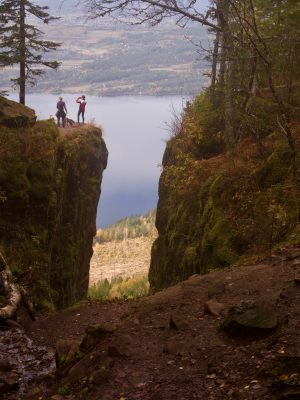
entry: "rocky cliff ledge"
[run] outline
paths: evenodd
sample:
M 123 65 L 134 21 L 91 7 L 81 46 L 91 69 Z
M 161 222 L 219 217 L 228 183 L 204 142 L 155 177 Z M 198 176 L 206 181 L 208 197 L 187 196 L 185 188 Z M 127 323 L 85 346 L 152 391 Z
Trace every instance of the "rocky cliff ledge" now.
M 95 223 L 103 170 L 106 168 L 108 153 L 102 137 L 101 129 L 91 125 L 59 131 L 52 120 L 35 122 L 34 111 L 0 97 L 0 249 L 4 254 L 17 280 L 29 290 L 35 302 L 43 307 L 64 306 L 71 304 L 85 296 L 88 287 L 90 259 L 92 255 L 92 244 L 96 229 Z
M 194 274 L 204 274 L 214 269 L 224 268 L 241 262 L 246 258 L 260 255 L 285 242 L 296 243 L 300 241 L 299 183 L 300 165 L 299 153 L 300 145 L 300 127 L 297 115 L 290 124 L 297 152 L 296 166 L 298 177 L 293 176 L 291 152 L 286 137 L 276 124 L 276 118 L 272 112 L 265 113 L 256 141 L 250 135 L 243 124 L 243 137 L 230 154 L 226 152 L 223 140 L 221 119 L 214 110 L 208 107 L 206 98 L 203 94 L 187 107 L 181 126 L 167 144 L 163 160 L 163 170 L 160 180 L 156 224 L 159 235 L 152 248 L 152 256 L 149 276 L 150 286 L 153 291 L 165 288 L 185 279 Z M 269 103 L 264 102 L 264 112 Z

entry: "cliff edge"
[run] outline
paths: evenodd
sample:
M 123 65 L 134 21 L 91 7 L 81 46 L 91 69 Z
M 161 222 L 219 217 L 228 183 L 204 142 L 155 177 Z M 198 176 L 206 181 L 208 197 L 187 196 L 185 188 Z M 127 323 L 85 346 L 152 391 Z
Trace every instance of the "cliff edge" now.
M 102 173 L 106 167 L 108 154 L 101 129 L 91 125 L 75 128 L 64 134 L 60 132 L 52 120 L 35 122 L 34 110 L 0 97 L 1 112 L 0 120 L 0 249 L 5 256 L 17 281 L 25 286 L 30 292 L 36 304 L 47 308 L 55 306 L 62 307 L 72 304 L 86 295 L 89 277 L 89 264 L 92 253 L 93 238 L 96 231 L 96 213 L 101 189 Z
M 246 258 L 262 255 L 285 243 L 300 243 L 299 217 L 299 180 L 300 162 L 297 154 L 293 169 L 291 150 L 286 136 L 276 123 L 276 115 L 272 101 L 264 100 L 257 109 L 263 114 L 256 138 L 250 135 L 251 125 L 247 126 L 244 119 L 240 123 L 243 129 L 241 138 L 231 152 L 227 151 L 224 141 L 224 127 L 221 112 L 209 105 L 205 92 L 196 98 L 191 104 L 187 105 L 181 125 L 167 144 L 163 160 L 163 171 L 160 178 L 156 224 L 159 235 L 153 245 L 149 276 L 150 286 L 153 292 L 180 282 L 195 274 L 204 274 L 216 269 L 221 269 L 241 262 Z M 298 154 L 300 147 L 299 119 L 296 115 L 291 117 L 290 127 Z

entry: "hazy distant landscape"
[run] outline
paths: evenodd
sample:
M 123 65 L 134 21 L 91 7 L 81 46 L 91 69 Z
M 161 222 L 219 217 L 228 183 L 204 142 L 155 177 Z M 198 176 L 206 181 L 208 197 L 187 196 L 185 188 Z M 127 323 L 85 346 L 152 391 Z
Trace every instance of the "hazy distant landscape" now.
M 147 276 L 150 264 L 151 247 L 153 242 L 157 235 L 157 233 L 154 222 L 155 220 L 155 210 L 143 216 L 138 215 L 122 219 L 104 230 L 99 229 L 94 239 L 94 244 L 93 248 L 94 252 L 90 266 L 90 286 L 106 279 L 111 280 L 119 277 L 126 278 L 140 276 Z
M 46 92 L 55 94 L 83 92 L 99 96 L 142 95 L 198 94 L 207 79 L 202 75 L 208 63 L 197 52 L 197 47 L 190 41 L 207 46 L 207 35 L 205 29 L 195 24 L 186 29 L 179 28 L 171 21 L 166 21 L 157 27 L 133 26 L 101 19 L 96 21 L 86 21 L 81 12 L 69 7 L 59 10 L 56 3 L 52 4 L 51 11 L 53 15 L 61 15 L 61 19 L 48 25 L 44 24 L 39 28 L 47 34 L 47 39 L 62 42 L 62 47 L 48 56 L 61 62 L 61 66 L 58 71 L 47 70 L 47 74 L 33 87 L 28 87 L 28 91 L 41 93 Z M 15 77 L 17 72 L 17 65 L 14 69 L 8 68 L 0 71 L 0 88 L 10 89 L 10 78 Z

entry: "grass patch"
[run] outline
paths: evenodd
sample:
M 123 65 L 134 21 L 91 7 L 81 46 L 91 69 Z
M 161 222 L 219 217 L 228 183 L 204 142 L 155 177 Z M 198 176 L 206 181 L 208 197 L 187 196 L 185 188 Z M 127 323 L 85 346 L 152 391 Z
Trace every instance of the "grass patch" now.
M 137 277 L 128 278 L 118 277 L 114 278 L 110 281 L 106 279 L 100 281 L 89 288 L 88 296 L 94 300 L 101 300 L 128 299 L 134 299 L 147 296 L 149 291 L 149 284 L 147 276 L 135 276 Z
M 58 394 L 59 395 L 63 396 L 71 394 L 70 393 L 70 388 L 68 384 L 66 384 L 58 388 L 57 392 Z

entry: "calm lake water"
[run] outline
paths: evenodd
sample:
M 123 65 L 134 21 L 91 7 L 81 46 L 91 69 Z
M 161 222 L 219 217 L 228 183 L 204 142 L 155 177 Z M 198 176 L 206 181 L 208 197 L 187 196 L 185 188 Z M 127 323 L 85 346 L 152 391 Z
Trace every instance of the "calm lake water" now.
M 172 121 L 173 110 L 180 112 L 187 99 L 182 97 L 121 97 L 103 98 L 92 96 L 87 96 L 86 121 L 92 121 L 103 128 L 103 134 L 109 153 L 108 167 L 104 174 L 100 202 L 98 207 L 97 226 L 102 227 L 108 226 L 123 217 L 135 214 L 143 214 L 156 207 L 157 203 L 158 180 L 160 173 L 160 166 L 166 142 L 170 135 L 167 125 Z M 39 119 L 49 118 L 50 115 L 55 115 L 56 109 L 57 96 L 46 94 L 28 94 L 26 101 L 27 105 L 35 110 Z M 68 109 L 68 116 L 76 121 L 77 107 L 75 101 L 78 96 L 68 94 L 63 96 Z M 11 99 L 17 100 L 17 95 L 10 95 Z

